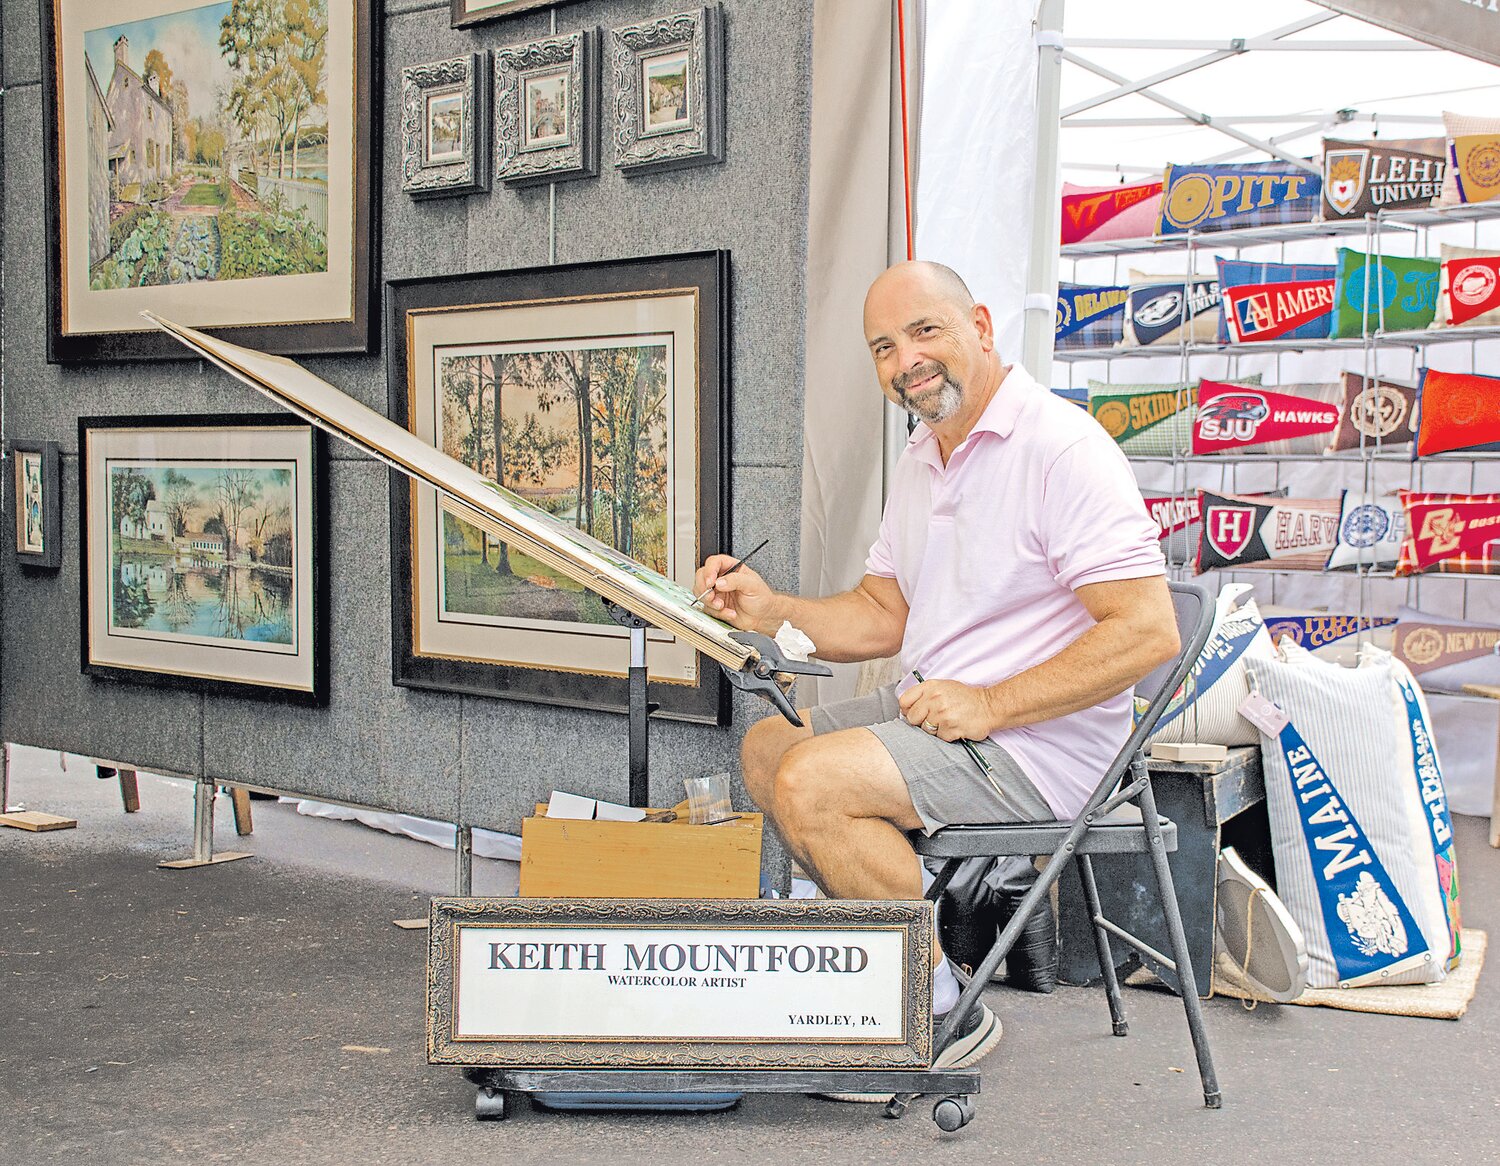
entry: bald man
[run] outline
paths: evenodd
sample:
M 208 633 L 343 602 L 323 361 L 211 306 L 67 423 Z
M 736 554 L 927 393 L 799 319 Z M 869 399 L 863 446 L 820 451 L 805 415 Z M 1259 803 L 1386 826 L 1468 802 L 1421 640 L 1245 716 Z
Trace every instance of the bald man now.
M 997 353 L 991 315 L 949 267 L 912 261 L 892 267 L 875 280 L 864 303 L 864 332 L 882 392 L 919 420 L 896 467 L 877 539 L 870 550 L 864 577 L 853 590 L 822 599 L 778 594 L 749 567 L 728 574 L 731 556 L 712 555 L 698 571 L 694 591 L 714 587 L 710 609 L 736 627 L 773 634 L 784 619 L 808 633 L 824 661 L 854 662 L 900 654 L 903 679 L 874 694 L 811 709 L 801 730 L 774 716 L 752 726 L 742 745 L 744 783 L 800 864 L 830 898 L 913 899 L 922 897 L 920 864 L 905 835 L 953 824 L 1069 819 L 1079 811 L 1130 731 L 1132 685 L 1179 650 L 1158 538 L 1128 464 L 1116 444 L 1090 416 L 1056 396 Z M 981 1004 L 935 1061 L 938 1067 L 967 1067 L 999 1043 L 1000 1022 Z M 957 1001 L 958 984 L 941 954 L 934 975 L 934 1011 L 941 1016 Z M 993 785 L 959 742 L 975 741 L 996 775 Z

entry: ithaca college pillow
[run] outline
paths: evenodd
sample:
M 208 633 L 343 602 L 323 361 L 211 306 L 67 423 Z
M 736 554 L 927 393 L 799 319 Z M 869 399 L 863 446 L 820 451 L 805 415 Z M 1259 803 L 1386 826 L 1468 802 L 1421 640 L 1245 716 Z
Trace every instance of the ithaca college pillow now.
M 1331 264 L 1298 264 L 1262 263 L 1218 258 L 1222 309 L 1220 341 L 1242 343 L 1275 339 L 1319 339 L 1328 337 L 1332 319 L 1335 267 Z
M 1201 491 L 1202 530 L 1196 571 L 1233 570 L 1247 565 L 1264 564 L 1283 570 L 1321 570 L 1336 543 L 1340 499 L 1279 499 Z
M 1397 446 L 1411 442 L 1414 438 L 1416 386 L 1383 378 L 1368 379 L 1352 371 L 1342 373 L 1343 399 L 1341 422 L 1332 444 L 1334 452 L 1378 445 L 1382 448 Z
M 1360 640 L 1367 638 L 1379 645 L 1388 648 L 1393 640 L 1396 618 L 1364 616 L 1268 606 L 1263 611 L 1267 631 L 1273 643 L 1279 645 L 1284 641 L 1289 641 L 1327 661 L 1349 667 L 1357 665 Z
M 1294 385 L 1266 388 L 1241 386 L 1204 379 L 1197 388 L 1197 413 L 1192 432 L 1192 453 L 1198 456 L 1249 448 L 1268 455 L 1319 455 L 1326 451 L 1341 422 L 1342 385 Z
M 1426 329 L 1432 324 L 1436 311 L 1440 263 L 1433 259 L 1369 255 L 1347 248 L 1339 248 L 1337 254 L 1332 336 L 1336 338 L 1360 336 L 1381 331 L 1390 332 Z
M 1190 342 L 1212 342 L 1218 333 L 1220 288 L 1216 277 L 1155 275 L 1132 271 L 1130 275 L 1129 298 L 1124 324 L 1126 343 L 1131 345 L 1176 344 L 1184 338 Z
M 1099 187 L 1081 186 L 1064 182 L 1062 188 L 1061 239 L 1062 245 L 1152 236 L 1159 214 L 1163 185 L 1161 181 Z
M 1325 219 L 1360 218 L 1376 212 L 1429 206 L 1441 193 L 1447 168 L 1443 138 L 1402 141 L 1349 141 L 1325 139 L 1323 161 L 1323 211 Z
M 1405 576 L 1435 569 L 1449 573 L 1470 574 L 1500 574 L 1500 493 L 1475 494 L 1428 493 L 1403 490 L 1400 495 L 1407 519 L 1407 533 L 1395 571 L 1396 576 Z
M 1125 310 L 1129 289 L 1123 286 L 1103 286 L 1072 284 L 1060 284 L 1058 292 L 1055 326 L 1055 349 L 1069 350 L 1115 346 L 1122 341 Z
M 1320 205 L 1321 175 L 1291 163 L 1276 161 L 1237 165 L 1169 165 L 1165 170 L 1163 199 L 1157 233 L 1164 236 L 1196 231 L 1200 232 L 1311 221 Z
M 1433 327 L 1462 326 L 1493 326 L 1500 323 L 1500 254 L 1490 251 L 1443 244 L 1440 249 L 1441 272 L 1439 299 Z
M 1473 374 L 1451 373 L 1428 369 L 1423 371 L 1418 400 L 1414 456 L 1460 451 L 1500 451 L 1500 379 Z

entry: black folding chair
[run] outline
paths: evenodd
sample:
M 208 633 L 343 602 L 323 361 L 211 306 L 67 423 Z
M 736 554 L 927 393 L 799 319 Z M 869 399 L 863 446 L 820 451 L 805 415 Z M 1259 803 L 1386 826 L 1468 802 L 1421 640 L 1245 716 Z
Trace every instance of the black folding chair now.
M 972 1009 L 978 1007 L 982 991 L 1070 860 L 1076 860 L 1092 924 L 1115 1036 L 1126 1036 L 1128 1030 L 1110 946 L 1112 935 L 1176 973 L 1199 1068 L 1206 1107 L 1218 1109 L 1222 1100 L 1204 1028 L 1200 1002 L 1166 854 L 1176 849 L 1176 823 L 1159 817 L 1142 748 L 1164 709 L 1202 650 L 1211 630 L 1214 606 L 1207 592 L 1196 585 L 1169 582 L 1181 643 L 1181 653 L 1139 682 L 1136 692 L 1150 697 L 1149 706 L 1081 812 L 1072 822 L 950 826 L 927 836 L 917 833 L 910 838 L 919 856 L 948 859 L 926 896 L 936 902 L 965 857 L 1051 855 L 1040 875 L 969 980 L 938 1032 L 933 1048 L 944 1048 Z M 1172 949 L 1171 960 L 1103 916 L 1091 858 L 1092 854 L 1149 854 Z M 903 1112 L 911 1095 L 896 1096 L 887 1109 L 892 1117 Z

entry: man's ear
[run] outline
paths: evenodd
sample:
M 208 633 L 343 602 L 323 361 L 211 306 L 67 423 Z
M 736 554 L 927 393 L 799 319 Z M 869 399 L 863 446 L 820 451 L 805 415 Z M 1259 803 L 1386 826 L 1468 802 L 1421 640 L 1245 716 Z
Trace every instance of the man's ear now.
M 980 338 L 983 350 L 987 352 L 994 350 L 995 342 L 993 322 L 989 309 L 985 305 L 976 303 L 973 308 L 973 323 Z

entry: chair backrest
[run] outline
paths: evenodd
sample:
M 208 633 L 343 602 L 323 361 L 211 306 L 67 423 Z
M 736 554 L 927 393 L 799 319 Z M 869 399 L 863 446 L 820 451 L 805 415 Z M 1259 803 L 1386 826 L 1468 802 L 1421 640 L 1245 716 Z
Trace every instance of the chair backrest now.
M 1198 584 L 1168 581 L 1181 648 L 1177 656 L 1157 667 L 1136 685 L 1135 694 L 1148 700 L 1148 704 L 1123 747 L 1101 780 L 1084 811 L 1089 812 L 1108 798 L 1156 725 L 1166 707 L 1197 661 L 1211 633 L 1214 615 L 1214 603 L 1208 592 Z

